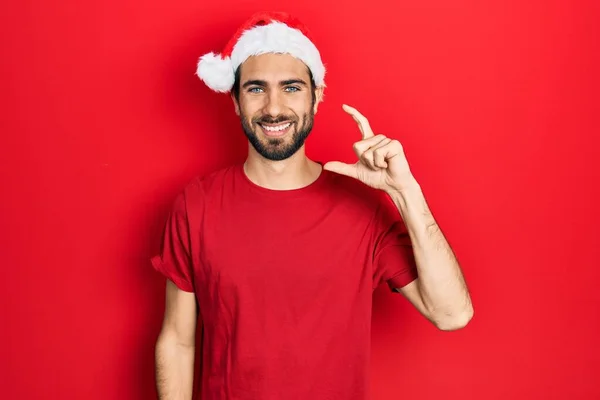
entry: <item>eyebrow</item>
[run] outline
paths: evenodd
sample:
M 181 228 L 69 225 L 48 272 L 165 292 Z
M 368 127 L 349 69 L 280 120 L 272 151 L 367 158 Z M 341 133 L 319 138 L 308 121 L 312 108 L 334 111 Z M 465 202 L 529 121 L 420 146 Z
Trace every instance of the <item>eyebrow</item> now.
M 285 86 L 293 84 L 300 84 L 306 86 L 307 86 L 307 84 L 304 80 L 300 79 L 290 79 L 282 81 L 278 84 L 281 86 Z M 268 86 L 267 82 L 263 80 L 248 80 L 241 86 L 245 88 L 252 85 L 263 86 Z

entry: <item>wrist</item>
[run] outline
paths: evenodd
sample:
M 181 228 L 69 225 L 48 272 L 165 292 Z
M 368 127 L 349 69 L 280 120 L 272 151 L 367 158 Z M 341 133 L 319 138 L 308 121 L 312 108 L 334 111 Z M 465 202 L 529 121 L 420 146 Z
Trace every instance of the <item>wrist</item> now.
M 396 184 L 392 185 L 385 189 L 386 193 L 393 198 L 399 196 L 404 198 L 408 196 L 412 196 L 422 193 L 421 188 L 419 184 L 413 176 L 410 177 L 400 184 Z
M 401 188 L 395 188 L 386 191 L 389 196 L 401 215 L 405 222 L 419 227 L 427 219 L 426 216 L 430 214 L 424 195 L 419 184 L 414 179 L 412 182 L 404 184 Z

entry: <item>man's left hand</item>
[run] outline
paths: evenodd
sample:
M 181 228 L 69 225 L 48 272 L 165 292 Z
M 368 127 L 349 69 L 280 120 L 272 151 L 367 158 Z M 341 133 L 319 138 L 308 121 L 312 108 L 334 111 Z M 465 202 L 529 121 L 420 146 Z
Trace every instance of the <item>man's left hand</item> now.
M 355 142 L 353 148 L 359 160 L 354 164 L 348 164 L 337 161 L 332 161 L 325 164 L 324 169 L 354 178 L 361 181 L 368 186 L 388 192 L 400 192 L 414 184 L 415 180 L 411 172 L 401 144 L 398 140 L 391 139 L 382 134 L 374 135 L 367 118 L 352 107 L 344 105 L 343 109 L 356 121 L 362 134 L 362 140 Z

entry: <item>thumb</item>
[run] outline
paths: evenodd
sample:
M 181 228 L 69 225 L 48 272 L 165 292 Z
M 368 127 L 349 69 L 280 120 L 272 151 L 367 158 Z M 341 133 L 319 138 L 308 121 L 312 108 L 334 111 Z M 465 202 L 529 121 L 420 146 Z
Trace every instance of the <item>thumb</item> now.
M 356 169 L 356 164 L 348 164 L 337 161 L 332 161 L 327 163 L 322 167 L 326 170 L 334 172 L 339 174 L 344 175 L 355 178 L 357 178 Z

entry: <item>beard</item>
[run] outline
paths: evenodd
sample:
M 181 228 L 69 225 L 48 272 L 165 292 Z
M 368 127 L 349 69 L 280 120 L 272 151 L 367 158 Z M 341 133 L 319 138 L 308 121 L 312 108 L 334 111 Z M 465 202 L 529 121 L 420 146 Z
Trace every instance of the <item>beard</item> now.
M 314 115 L 314 110 L 311 106 L 310 112 L 305 114 L 301 119 L 301 124 L 298 123 L 300 119 L 295 116 L 280 115 L 274 118 L 270 116 L 263 116 L 249 119 L 241 113 L 240 118 L 244 132 L 249 141 L 257 152 L 263 157 L 269 160 L 276 161 L 284 160 L 292 156 L 303 146 L 313 127 Z M 270 138 L 268 137 L 261 139 L 257 131 L 261 129 L 257 124 L 262 123 L 276 124 L 288 120 L 291 124 L 289 133 L 283 138 Z

